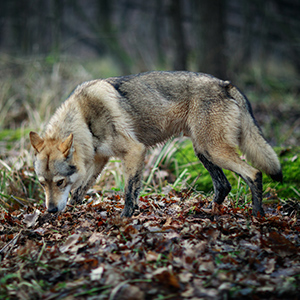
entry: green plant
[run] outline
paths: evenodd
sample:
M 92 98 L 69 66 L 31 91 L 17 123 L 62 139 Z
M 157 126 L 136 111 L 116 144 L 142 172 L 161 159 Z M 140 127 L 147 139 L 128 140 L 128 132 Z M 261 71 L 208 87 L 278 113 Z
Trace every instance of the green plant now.
M 146 170 L 148 169 L 149 174 L 145 180 L 143 189 L 142 193 L 146 193 L 146 190 L 152 189 L 155 185 L 153 181 L 154 175 L 159 169 L 159 167 L 170 149 L 171 142 L 170 140 L 166 142 L 166 143 L 161 149 L 160 151 L 152 151 L 152 158 L 150 154 L 149 161 L 153 162 L 151 163 L 146 166 Z M 162 183 L 160 179 L 160 176 L 158 176 L 159 180 L 159 188 L 160 192 L 162 188 Z
M 30 204 L 34 202 L 39 199 L 43 200 L 44 196 L 40 187 L 37 179 L 34 173 L 30 168 L 26 167 L 18 170 L 16 167 L 17 164 L 22 164 L 20 156 L 16 162 L 10 167 L 6 162 L 0 159 L 0 205 L 3 209 L 7 211 L 11 210 L 14 206 L 22 206 Z

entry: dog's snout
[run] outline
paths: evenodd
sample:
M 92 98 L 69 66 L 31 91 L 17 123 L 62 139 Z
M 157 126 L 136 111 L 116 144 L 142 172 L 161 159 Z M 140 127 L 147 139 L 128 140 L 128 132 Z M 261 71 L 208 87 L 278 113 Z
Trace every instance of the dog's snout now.
M 56 213 L 58 210 L 58 208 L 56 207 L 49 207 L 47 211 L 50 213 Z

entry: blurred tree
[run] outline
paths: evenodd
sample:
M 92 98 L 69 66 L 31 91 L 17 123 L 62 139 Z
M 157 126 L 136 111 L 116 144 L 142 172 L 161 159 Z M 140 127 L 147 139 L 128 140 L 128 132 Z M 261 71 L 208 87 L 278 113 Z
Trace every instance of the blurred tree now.
M 64 1 L 58 0 L 53 0 L 53 6 L 52 10 L 53 12 L 52 14 L 53 18 L 51 23 L 52 25 L 52 31 L 51 29 L 52 35 L 52 50 L 55 54 L 59 54 L 61 50 L 61 44 L 60 46 L 61 41 L 62 27 L 63 16 L 64 6 Z
M 46 53 L 50 51 L 51 41 L 49 36 L 50 34 L 49 27 L 50 20 L 51 20 L 48 15 L 49 8 L 46 1 L 38 1 L 36 4 L 36 10 L 40 13 L 36 13 L 37 19 L 37 23 L 35 27 L 36 33 L 35 39 L 33 47 L 33 52 L 36 53 Z
M 246 65 L 251 59 L 253 53 L 252 52 L 252 47 L 254 35 L 254 28 L 253 24 L 256 22 L 252 22 L 254 17 L 258 13 L 255 13 L 255 9 L 253 5 L 254 4 L 249 1 L 243 1 L 241 8 L 242 19 L 241 36 L 242 38 L 240 39 L 241 43 L 240 48 L 239 58 L 240 63 L 236 66 L 238 69 L 239 65 Z
M 29 21 L 31 1 L 24 1 L 12 0 L 10 3 L 10 17 L 12 21 L 12 30 L 14 42 L 18 51 L 27 54 L 31 52 L 32 43 L 31 38 L 31 25 Z
M 118 31 L 120 28 L 115 27 L 112 18 L 113 9 L 112 4 L 114 3 L 110 0 L 96 0 L 95 5 L 96 13 L 96 20 L 92 18 L 87 14 L 87 10 L 84 10 L 85 6 L 82 6 L 77 0 L 73 0 L 73 4 L 76 15 L 80 18 L 87 27 L 89 31 L 95 37 L 92 42 L 91 39 L 84 39 L 84 41 L 89 43 L 99 55 L 110 54 L 114 59 L 120 67 L 124 74 L 130 73 L 131 59 L 124 49 L 120 43 L 118 35 Z
M 172 0 L 170 6 L 171 21 L 172 26 L 172 30 L 174 45 L 174 59 L 173 66 L 174 70 L 187 70 L 187 57 L 188 55 L 187 50 L 187 46 L 185 40 L 185 36 L 183 22 L 183 18 L 182 14 L 183 10 L 182 1 L 180 0 Z
M 300 24 L 300 0 L 242 0 L 159 0 L 146 2 L 138 0 L 91 0 L 87 1 L 75 0 L 45 0 L 41 1 L 31 0 L 2 0 L 0 4 L 0 50 L 18 52 L 23 54 L 56 53 L 67 52 L 73 54 L 95 54 L 99 56 L 110 56 L 119 67 L 121 73 L 126 74 L 136 71 L 157 68 L 172 68 L 176 70 L 184 70 L 190 68 L 209 73 L 224 79 L 228 76 L 227 66 L 230 62 L 231 78 L 240 71 L 241 66 L 246 66 L 253 61 L 259 61 L 262 67 L 271 59 L 288 61 L 300 72 L 300 40 L 299 36 Z
M 293 63 L 297 70 L 300 75 L 300 20 L 299 16 L 300 12 L 300 0 L 292 0 L 286 1 L 278 0 L 274 0 L 273 18 L 276 20 L 273 27 L 273 37 L 275 33 L 278 40 L 278 35 L 281 42 L 281 47 L 286 47 L 287 56 Z
M 121 67 L 124 74 L 130 73 L 131 59 L 124 49 L 120 43 L 120 39 L 119 38 L 118 33 L 121 28 L 116 28 L 112 20 L 113 12 L 112 0 L 97 0 L 98 17 L 98 36 L 100 41 L 104 38 L 107 49 Z
M 4 30 L 5 20 L 7 16 L 7 6 L 8 6 L 6 1 L 0 1 L 0 46 L 2 46 L 4 40 L 3 38 L 4 34 Z
M 159 0 L 156 0 L 155 5 L 154 15 L 153 26 L 153 33 L 155 45 L 155 47 L 157 55 L 157 59 L 158 66 L 162 66 L 166 64 L 166 56 L 164 52 L 162 44 L 163 44 L 164 35 L 162 29 L 162 25 L 164 21 L 163 6 L 163 1 Z
M 199 70 L 216 76 L 222 79 L 226 79 L 226 74 L 227 62 L 225 54 L 226 47 L 225 36 L 226 28 L 225 24 L 226 16 L 226 1 L 222 0 L 195 0 L 196 14 L 199 14 L 198 30 L 199 34 L 199 44 L 198 42 L 199 50 Z

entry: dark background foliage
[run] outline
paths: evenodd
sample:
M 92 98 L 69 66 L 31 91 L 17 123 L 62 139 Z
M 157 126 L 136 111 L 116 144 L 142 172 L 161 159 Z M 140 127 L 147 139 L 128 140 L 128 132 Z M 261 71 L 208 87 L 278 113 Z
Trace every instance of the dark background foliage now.
M 231 0 L 159 0 L 151 1 L 129 0 L 53 0 L 37 1 L 8 0 L 0 2 L 0 51 L 25 55 L 58 55 L 64 53 L 85 57 L 94 56 L 111 56 L 121 69 L 122 73 L 138 72 L 158 68 L 166 68 L 176 70 L 190 69 L 213 74 L 221 78 L 233 77 L 255 60 L 265 65 L 270 60 L 291 63 L 299 74 L 300 70 L 300 46 L 299 37 L 300 21 L 299 17 L 300 2 L 296 0 L 267 0 L 263 1 Z

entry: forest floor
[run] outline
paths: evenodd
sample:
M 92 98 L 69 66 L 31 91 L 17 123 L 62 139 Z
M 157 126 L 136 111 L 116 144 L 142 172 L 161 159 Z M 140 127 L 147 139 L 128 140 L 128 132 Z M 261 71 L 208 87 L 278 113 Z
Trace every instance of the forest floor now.
M 212 197 L 182 189 L 188 185 L 176 186 L 181 192 L 170 190 L 163 197 L 153 184 L 150 195 L 140 197 L 140 210 L 131 218 L 120 219 L 120 213 L 124 206 L 123 195 L 116 192 L 104 192 L 111 189 L 122 190 L 121 162 L 114 162 L 105 175 L 101 188 L 95 186 L 86 197 L 84 205 L 68 206 L 66 210 L 58 214 L 48 214 L 42 204 L 43 196 L 32 167 L 32 154 L 28 137 L 29 130 L 41 130 L 54 110 L 79 82 L 111 75 L 112 66 L 107 67 L 109 74 L 103 70 L 102 62 L 82 65 L 71 60 L 61 61 L 52 65 L 42 60 L 26 60 L 4 59 L 0 57 L 2 90 L 0 101 L 0 201 L 0 299 L 87 299 L 91 300 L 102 299 L 118 300 L 125 299 L 269 299 L 300 299 L 300 221 L 299 158 L 300 132 L 299 79 L 292 77 L 284 81 L 281 74 L 286 68 L 280 68 L 279 79 L 274 81 L 275 76 L 259 76 L 250 70 L 240 81 L 245 83 L 243 88 L 251 101 L 256 118 L 270 144 L 283 147 L 281 160 L 284 171 L 284 186 L 274 184 L 264 195 L 265 218 L 256 218 L 251 215 L 251 202 L 239 206 L 227 199 L 223 205 L 207 209 Z M 245 192 L 240 188 L 234 197 L 240 201 L 250 198 L 249 190 Z M 285 198 L 276 194 L 284 187 L 289 189 L 290 195 Z M 144 171 L 150 177 L 156 165 L 151 163 Z M 169 172 L 168 166 L 161 170 Z
M 186 191 L 178 192 L 172 191 L 165 197 L 158 195 L 140 197 L 140 210 L 131 218 L 120 219 L 120 212 L 124 206 L 123 197 L 112 193 L 101 195 L 95 190 L 85 197 L 87 203 L 74 207 L 69 205 L 64 212 L 56 214 L 48 214 L 42 205 L 31 205 L 16 209 L 11 212 L 0 211 L 0 299 L 177 299 L 300 299 L 300 221 L 291 207 L 274 204 L 265 205 L 266 217 L 257 219 L 251 215 L 251 204 L 243 209 L 235 208 L 228 201 L 223 205 L 207 209 L 208 199 L 202 195 L 193 195 Z

